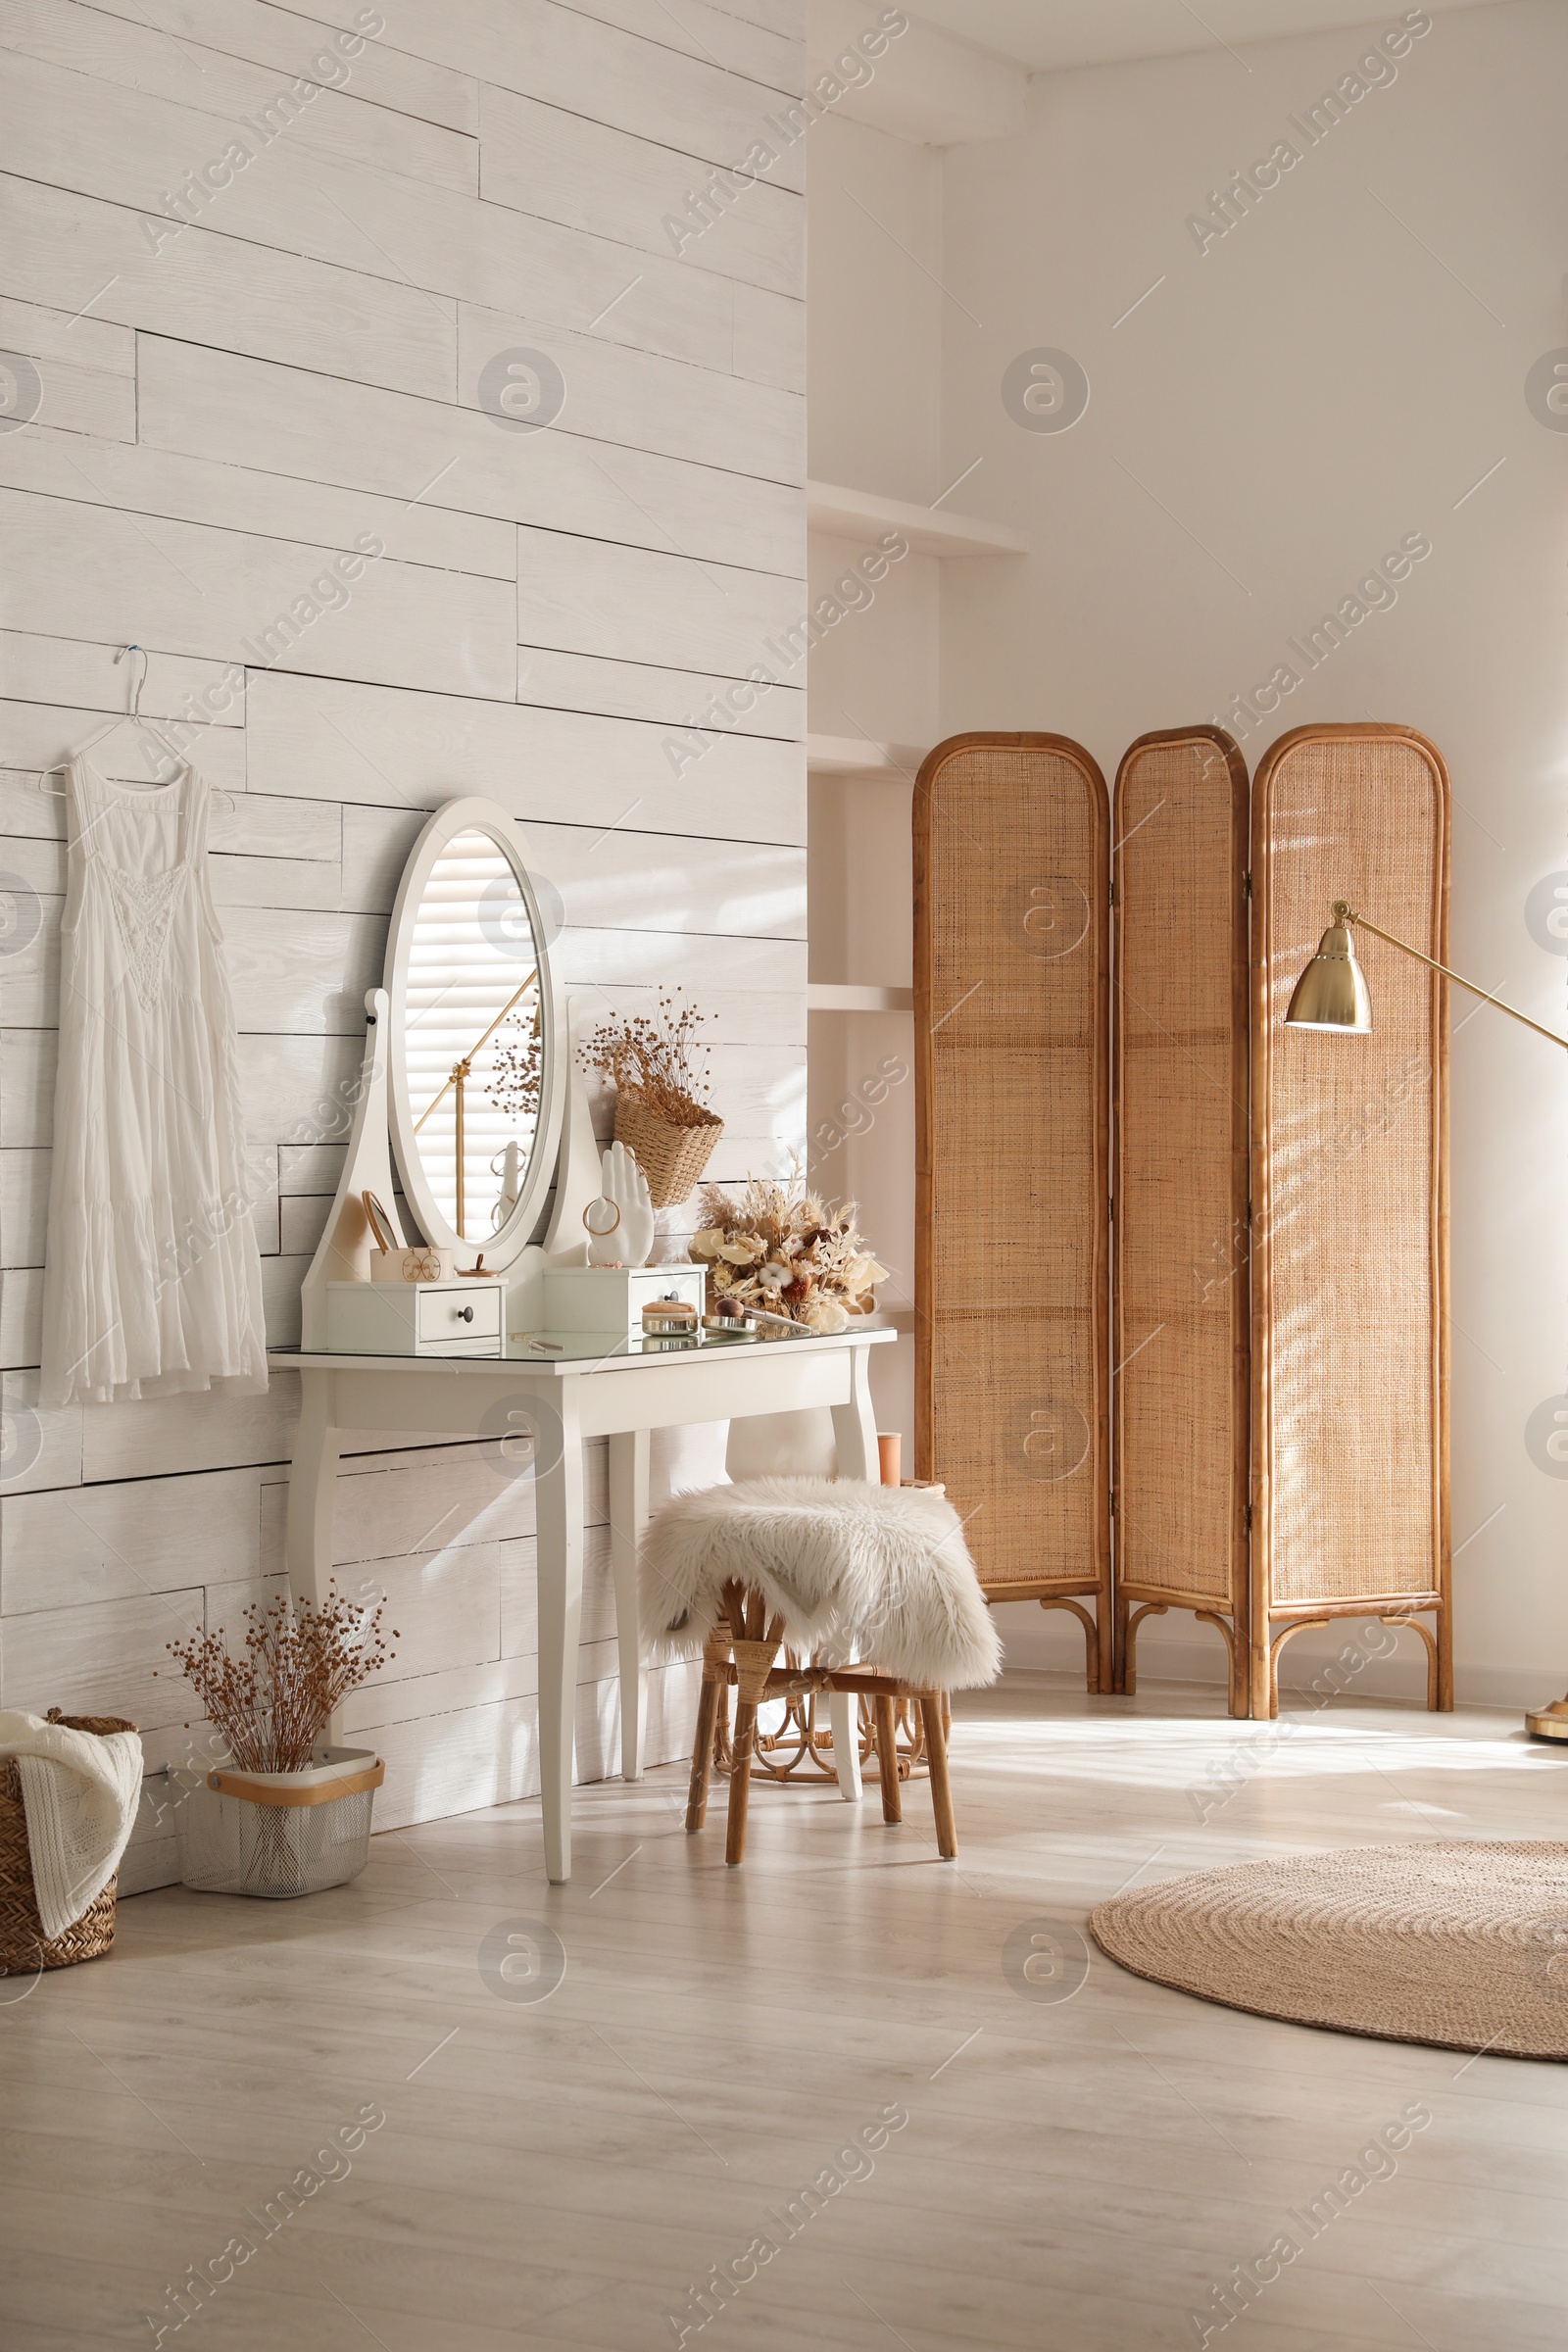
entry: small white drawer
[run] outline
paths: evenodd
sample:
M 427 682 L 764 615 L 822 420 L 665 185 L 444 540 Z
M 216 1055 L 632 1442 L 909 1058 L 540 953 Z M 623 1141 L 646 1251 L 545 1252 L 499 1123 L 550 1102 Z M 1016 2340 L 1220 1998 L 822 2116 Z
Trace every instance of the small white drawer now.
M 643 1308 L 664 1298 L 682 1299 L 703 1314 L 706 1296 L 706 1271 L 701 1265 L 688 1264 L 634 1268 L 580 1266 L 548 1268 L 545 1273 L 545 1323 L 550 1331 L 603 1334 L 619 1339 L 641 1338 Z
M 486 1279 L 426 1284 L 332 1283 L 326 1285 L 326 1352 L 440 1356 L 499 1356 L 502 1351 L 503 1282 Z
M 470 1341 L 498 1341 L 501 1325 L 501 1286 L 475 1283 L 457 1289 L 442 1285 L 416 1285 L 416 1331 L 420 1349 L 438 1348 L 450 1352 L 449 1346 Z

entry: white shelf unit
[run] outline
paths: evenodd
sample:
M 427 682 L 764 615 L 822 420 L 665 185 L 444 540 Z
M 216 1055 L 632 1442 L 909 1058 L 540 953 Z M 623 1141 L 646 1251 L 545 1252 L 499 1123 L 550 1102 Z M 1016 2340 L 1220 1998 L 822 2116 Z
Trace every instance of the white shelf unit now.
M 833 775 L 851 779 L 913 783 L 926 753 L 919 746 L 808 733 L 806 739 L 808 773 Z
M 808 1162 L 813 1182 L 828 1200 L 857 1200 L 866 1240 L 893 1273 L 882 1289 L 882 1320 L 900 1333 L 900 1346 L 881 1350 L 872 1378 L 880 1427 L 902 1432 L 912 1463 L 913 1049 L 908 900 L 909 808 L 936 717 L 934 665 L 929 659 L 942 558 L 1016 553 L 1013 535 L 947 513 L 847 488 L 808 483 L 812 590 L 832 586 L 851 549 L 862 554 L 893 530 L 901 533 L 908 553 L 883 568 L 870 614 L 857 611 L 811 653 L 808 697 L 808 847 L 812 970 L 826 976 L 808 981 Z
M 807 988 L 807 1010 L 854 1013 L 910 1012 L 913 1008 L 912 988 L 868 985 L 808 982 Z
M 906 540 L 911 552 L 943 559 L 1027 555 L 1028 539 L 1010 528 L 930 507 L 890 499 L 858 490 L 808 480 L 807 486 L 808 529 L 842 538 L 898 530 Z

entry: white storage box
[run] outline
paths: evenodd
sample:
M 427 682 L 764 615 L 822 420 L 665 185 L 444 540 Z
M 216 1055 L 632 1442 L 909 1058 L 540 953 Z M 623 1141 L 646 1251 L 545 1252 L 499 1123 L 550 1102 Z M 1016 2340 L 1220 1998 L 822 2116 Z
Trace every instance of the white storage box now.
M 550 1331 L 603 1334 L 617 1339 L 642 1338 L 642 1309 L 662 1299 L 674 1298 L 693 1305 L 700 1319 L 706 1299 L 706 1272 L 700 1265 L 684 1265 L 620 1268 L 586 1266 L 548 1268 L 545 1273 L 545 1324 Z
M 385 1355 L 498 1356 L 502 1353 L 504 1284 L 488 1277 L 425 1283 L 327 1283 L 325 1352 L 357 1352 Z

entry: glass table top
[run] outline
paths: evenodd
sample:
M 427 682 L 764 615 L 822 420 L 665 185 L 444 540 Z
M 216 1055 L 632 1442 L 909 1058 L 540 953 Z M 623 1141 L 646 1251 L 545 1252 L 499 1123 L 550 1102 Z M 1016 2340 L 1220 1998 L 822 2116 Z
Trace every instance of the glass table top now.
M 823 1334 L 799 1326 L 760 1326 L 751 1334 L 726 1335 L 703 1329 L 692 1337 L 630 1336 L 547 1329 L 508 1332 L 497 1354 L 449 1354 L 439 1351 L 356 1350 L 289 1348 L 269 1348 L 269 1358 L 275 1366 L 327 1361 L 340 1364 L 394 1361 L 426 1367 L 492 1366 L 499 1361 L 525 1362 L 543 1369 L 572 1363 L 601 1364 L 728 1351 L 756 1351 L 772 1347 L 863 1340 L 893 1340 L 897 1332 L 874 1318 L 854 1319 L 843 1333 Z
M 611 1334 L 545 1330 L 533 1333 L 508 1333 L 501 1351 L 506 1358 L 529 1360 L 573 1360 L 648 1356 L 756 1348 L 826 1336 L 797 1326 L 754 1330 L 750 1333 L 728 1335 L 702 1329 L 692 1336 L 655 1337 L 640 1334 L 623 1338 Z

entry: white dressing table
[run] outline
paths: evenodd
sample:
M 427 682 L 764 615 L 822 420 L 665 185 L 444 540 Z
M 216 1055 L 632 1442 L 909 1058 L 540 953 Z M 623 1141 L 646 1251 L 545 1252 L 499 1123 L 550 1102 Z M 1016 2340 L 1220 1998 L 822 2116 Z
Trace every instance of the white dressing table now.
M 546 1272 L 585 1264 L 584 1212 L 601 1192 L 601 1160 L 573 1054 L 573 1017 L 552 972 L 550 933 L 507 810 L 481 798 L 459 798 L 434 812 L 411 855 L 392 914 L 384 987 L 368 992 L 366 1052 L 343 1174 L 302 1292 L 302 1346 L 270 1352 L 270 1368 L 299 1374 L 303 1398 L 289 1492 L 286 1566 L 298 1595 L 322 1600 L 332 1573 L 335 1480 L 344 1435 L 368 1431 L 490 1439 L 527 1468 L 530 1447 L 537 1498 L 540 1755 L 547 1874 L 556 1883 L 569 1878 L 573 1731 L 583 1577 L 585 1439 L 607 1436 L 624 1776 L 640 1777 L 644 1709 L 636 1585 L 638 1547 L 648 1509 L 650 1431 L 830 1407 L 842 1476 L 876 1480 L 879 1458 L 868 1383 L 869 1348 L 897 1335 L 874 1327 L 643 1352 L 644 1343 L 548 1329 Z M 328 1347 L 329 1286 L 368 1284 L 377 1238 L 382 1274 L 406 1249 L 403 1204 L 420 1236 L 416 1252 L 449 1251 L 460 1276 L 481 1249 L 486 1277 L 504 1282 L 499 1352 L 389 1354 Z M 860 1794 L 855 1699 L 835 1693 L 831 1717 L 840 1792 Z M 353 1318 L 379 1345 L 398 1317 Z M 607 1000 L 594 990 L 584 1012 L 602 1017 Z
M 287 1560 L 291 1585 L 299 1593 L 323 1597 L 331 1572 L 333 1501 L 340 1445 L 345 1433 L 386 1431 L 532 1441 L 537 1506 L 540 1756 L 546 1864 L 553 1883 L 570 1876 L 570 1800 L 584 1546 L 583 1441 L 604 1435 L 610 1442 L 610 1508 L 620 1696 L 622 1773 L 629 1782 L 640 1777 L 644 1708 L 637 1602 L 637 1550 L 648 1508 L 649 1431 L 822 1406 L 831 1407 L 842 1476 L 877 1479 L 877 1446 L 868 1383 L 869 1348 L 896 1338 L 891 1330 L 866 1331 L 648 1354 L 539 1355 L 520 1344 L 506 1359 L 375 1357 L 273 1351 L 270 1365 L 301 1374 L 302 1407 L 289 1494 Z M 834 1694 L 834 1751 L 844 1795 L 860 1792 L 853 1699 Z

